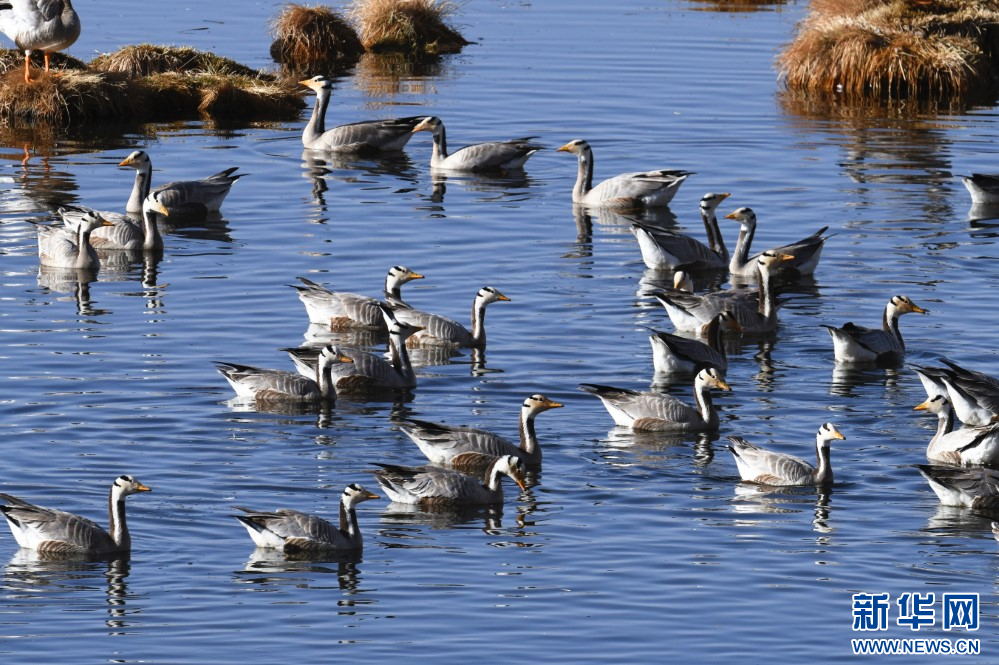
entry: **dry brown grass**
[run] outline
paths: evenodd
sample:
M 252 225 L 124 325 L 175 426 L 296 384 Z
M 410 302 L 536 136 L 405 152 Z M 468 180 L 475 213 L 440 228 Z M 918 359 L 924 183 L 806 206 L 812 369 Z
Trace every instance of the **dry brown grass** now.
M 196 50 L 189 47 L 166 46 L 147 44 L 126 46 L 113 53 L 99 55 L 90 64 L 90 68 L 100 71 L 122 74 L 132 78 L 142 77 L 167 72 L 208 72 L 226 75 L 249 77 L 261 77 L 260 73 L 230 59 L 210 53 Z
M 999 0 L 814 0 L 811 12 L 798 28 L 796 37 L 778 58 L 781 80 L 788 89 L 842 95 L 852 98 L 901 98 L 964 97 L 981 95 L 985 91 L 994 92 L 999 82 Z
M 5 74 L 12 69 L 17 69 L 23 73 L 24 63 L 24 52 L 17 49 L 0 49 L 0 75 Z M 84 70 L 88 67 L 84 62 L 60 52 L 53 52 L 50 57 L 50 71 L 73 70 Z M 33 78 L 36 72 L 43 73 L 44 60 L 41 51 L 31 53 L 32 74 Z
M 270 48 L 272 58 L 283 65 L 288 76 L 318 72 L 331 73 L 344 71 L 354 65 L 364 49 L 353 27 L 342 17 L 327 7 L 288 4 L 277 18 L 272 21 L 271 29 L 275 39 Z
M 0 66 L 8 71 L 0 77 L 0 120 L 13 124 L 36 123 L 69 125 L 107 119 L 166 120 L 198 118 L 228 122 L 239 121 L 292 119 L 306 104 L 295 86 L 279 82 L 271 75 L 262 74 L 228 59 L 184 47 L 165 47 L 145 45 L 125 47 L 116 53 L 99 56 L 90 70 L 84 65 L 49 76 L 34 71 L 32 83 L 23 82 L 23 57 L 0 59 Z
M 371 51 L 399 51 L 432 54 L 458 53 L 468 42 L 447 21 L 458 10 L 458 5 L 450 0 L 354 0 L 349 9 L 349 16 L 358 28 L 363 47 Z

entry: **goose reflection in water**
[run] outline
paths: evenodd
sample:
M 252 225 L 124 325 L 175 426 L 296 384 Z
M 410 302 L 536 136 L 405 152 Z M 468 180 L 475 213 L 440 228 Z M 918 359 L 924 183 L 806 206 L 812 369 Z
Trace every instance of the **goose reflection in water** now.
M 57 297 L 56 300 L 67 301 L 71 299 L 75 302 L 77 315 L 89 317 L 109 314 L 110 310 L 94 308 L 91 293 L 90 285 L 97 280 L 97 272 L 93 270 L 65 268 L 54 268 L 40 265 L 37 280 L 39 286 L 54 293 L 67 294 L 68 297 Z
M 401 151 L 388 152 L 377 155 L 368 156 L 318 151 L 306 149 L 301 156 L 301 164 L 305 177 L 312 182 L 312 194 L 314 202 L 325 209 L 328 204 L 325 196 L 332 182 L 357 183 L 369 179 L 380 188 L 384 188 L 385 177 L 394 177 L 410 185 L 396 189 L 396 193 L 405 193 L 414 191 L 418 172 L 408 155 Z
M 856 388 L 868 385 L 883 385 L 886 390 L 897 387 L 899 376 L 898 370 L 891 368 L 883 369 L 843 365 L 836 363 L 833 368 L 829 392 L 833 395 L 855 398 L 860 396 Z
M 134 624 L 143 611 L 141 603 L 137 603 L 143 596 L 129 593 L 127 579 L 130 573 L 129 555 L 82 557 L 78 555 L 69 557 L 19 547 L 5 568 L 4 586 L 9 596 L 50 603 L 61 608 L 90 608 L 94 601 L 93 594 L 104 578 L 108 618 L 106 622 L 110 635 L 121 635 L 123 630 Z
M 329 554 L 319 557 L 300 554 L 286 554 L 278 550 L 266 548 L 254 548 L 243 569 L 235 571 L 233 581 L 238 584 L 253 585 L 266 590 L 279 589 L 283 587 L 290 589 L 310 588 L 329 589 L 328 575 L 336 575 L 339 589 L 346 592 L 354 593 L 358 591 L 361 579 L 358 564 L 362 564 L 362 552 L 345 553 L 338 555 Z
M 832 486 L 816 487 L 792 486 L 772 486 L 743 483 L 737 483 L 734 487 L 735 497 L 731 505 L 733 511 L 740 516 L 737 521 L 739 525 L 768 527 L 773 520 L 747 520 L 744 516 L 753 514 L 764 515 L 775 515 L 803 513 L 810 505 L 813 513 L 812 525 L 815 531 L 827 534 L 835 529 L 829 524 L 830 510 L 830 501 L 833 491 Z

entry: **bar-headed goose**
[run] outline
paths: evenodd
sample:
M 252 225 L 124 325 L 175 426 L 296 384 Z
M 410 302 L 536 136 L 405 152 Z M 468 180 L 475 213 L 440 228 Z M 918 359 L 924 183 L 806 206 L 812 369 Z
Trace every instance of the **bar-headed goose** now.
M 938 416 L 937 430 L 927 446 L 926 454 L 928 461 L 962 465 L 986 465 L 993 466 L 999 462 L 999 421 L 981 426 L 969 426 L 954 428 L 954 413 L 950 401 L 942 395 L 937 395 L 916 406 L 913 410 L 925 410 Z
M 348 292 L 330 290 L 304 277 L 298 277 L 304 286 L 289 285 L 298 291 L 299 298 L 304 305 L 310 322 L 329 326 L 332 331 L 340 331 L 358 329 L 371 329 L 385 331 L 387 327 L 378 299 Z M 403 266 L 394 266 L 389 269 L 385 280 L 384 301 L 395 306 L 407 306 L 401 295 L 401 286 L 410 281 L 424 278 L 424 276 Z
M 880 366 L 897 366 L 902 363 L 905 353 L 905 345 L 899 329 L 898 320 L 903 314 L 912 313 L 929 314 L 928 310 L 921 308 L 904 295 L 896 295 L 891 298 L 884 310 L 882 328 L 878 329 L 863 327 L 849 322 L 838 328 L 824 324 L 833 339 L 835 361 L 839 363 L 857 363 L 876 364 Z
M 499 435 L 485 430 L 470 427 L 450 426 L 409 418 L 402 420 L 400 428 L 420 449 L 432 464 L 445 465 L 465 471 L 469 468 L 477 468 L 481 458 L 473 458 L 467 453 L 477 453 L 494 456 L 513 455 L 529 466 L 541 465 L 542 455 L 535 429 L 535 418 L 539 413 L 564 406 L 540 394 L 534 394 L 525 399 L 520 410 L 519 428 L 520 446 Z
M 287 554 L 302 554 L 360 550 L 363 546 L 363 539 L 357 522 L 356 505 L 364 501 L 381 498 L 358 484 L 351 484 L 346 487 L 341 496 L 339 514 L 339 528 L 321 517 L 283 508 L 270 512 L 262 512 L 240 506 L 234 507 L 247 514 L 234 516 L 244 526 L 257 547 L 282 550 Z
M 712 401 L 711 389 L 731 390 L 717 368 L 706 368 L 699 371 L 694 380 L 694 391 L 695 405 L 691 406 L 671 395 L 654 392 L 644 392 L 596 384 L 580 384 L 580 389 L 599 398 L 617 425 L 640 431 L 673 432 L 693 432 L 718 430 L 719 418 Z
M 973 203 L 978 204 L 995 204 L 999 203 L 999 174 L 988 174 L 974 173 L 970 176 L 962 176 L 962 182 L 970 193 Z
M 979 371 L 964 368 L 947 359 L 940 359 L 949 369 L 945 370 L 941 380 L 945 386 L 956 416 L 966 425 L 979 426 L 991 423 L 999 413 L 999 379 Z
M 661 331 L 653 330 L 649 338 L 653 353 L 653 364 L 655 372 L 667 374 L 692 374 L 705 365 L 718 368 L 723 374 L 727 371 L 728 363 L 724 343 L 724 336 L 727 332 L 742 333 L 742 327 L 731 312 L 724 311 L 715 315 L 708 323 L 703 325 L 700 332 L 707 342 Z
M 515 481 L 522 490 L 526 490 L 523 465 L 517 457 L 506 455 L 494 458 L 480 479 L 454 469 L 430 466 L 410 467 L 387 464 L 377 464 L 381 468 L 371 471 L 379 484 L 391 500 L 398 503 L 416 505 L 426 508 L 445 508 L 466 505 L 480 505 L 500 503 L 504 500 L 500 476 L 506 475 Z
M 326 346 L 320 352 L 316 369 L 312 378 L 308 378 L 297 372 L 282 370 L 267 369 L 227 362 L 215 362 L 217 369 L 229 383 L 239 398 L 252 400 L 259 404 L 286 402 L 335 402 L 336 391 L 332 376 L 332 366 L 342 363 L 352 364 L 352 359 L 332 346 Z
M 730 311 L 746 334 L 767 334 L 775 331 L 779 323 L 777 314 L 778 304 L 772 277 L 773 272 L 781 263 L 791 260 L 794 256 L 766 251 L 762 253 L 757 261 L 758 271 L 758 289 L 734 289 L 701 295 L 672 292 L 665 294 L 657 294 L 657 298 L 666 310 L 676 329 L 684 331 L 697 331 L 721 311 Z
M 487 306 L 495 302 L 511 300 L 494 287 L 486 286 L 478 290 L 473 300 L 470 330 L 450 318 L 408 307 L 393 307 L 392 311 L 399 321 L 420 327 L 421 331 L 410 337 L 410 344 L 416 346 L 438 346 L 484 348 L 486 344 L 485 315 Z
M 111 225 L 97 228 L 90 234 L 90 243 L 95 249 L 106 250 L 142 250 L 149 251 L 163 249 L 163 240 L 154 213 L 169 216 L 169 211 L 159 200 L 159 192 L 152 192 L 143 202 L 142 214 L 139 221 L 122 214 L 102 211 L 95 213 L 112 223 Z M 77 227 L 87 215 L 95 212 L 81 206 L 63 206 L 59 211 L 67 227 Z
M 572 202 L 588 206 L 623 209 L 667 206 L 681 185 L 692 172 L 672 169 L 627 173 L 612 177 L 592 186 L 594 162 L 592 149 L 586 141 L 576 138 L 556 150 L 577 155 L 578 161 L 578 172 L 572 195 Z
M 789 245 L 773 248 L 767 251 L 791 255 L 795 258 L 780 265 L 772 275 L 775 279 L 789 281 L 813 274 L 818 264 L 824 243 L 828 236 L 822 235 L 829 227 L 823 227 L 810 236 Z M 739 235 L 729 263 L 729 270 L 732 275 L 747 279 L 756 279 L 756 261 L 760 255 L 750 256 L 751 246 L 756 232 L 757 218 L 753 210 L 748 207 L 741 207 L 724 217 L 736 221 L 741 224 Z
M 111 226 L 111 222 L 106 220 L 96 211 L 87 209 L 82 211 L 78 217 L 71 219 L 69 223 L 62 227 L 41 225 L 37 227 L 39 261 L 41 265 L 57 268 L 67 268 L 87 270 L 97 270 L 100 265 L 99 258 L 89 239 L 93 231 L 104 226 Z
M 170 215 L 183 218 L 202 218 L 209 214 L 218 212 L 225 198 L 229 193 L 233 184 L 245 174 L 234 174 L 238 167 L 232 167 L 200 180 L 176 181 L 151 188 L 152 170 L 151 159 L 145 151 L 139 150 L 133 152 L 120 162 L 117 166 L 135 169 L 136 174 L 131 193 L 126 205 L 126 213 L 139 214 L 143 209 L 143 203 L 151 192 L 156 192 L 158 202 L 169 211 Z
M 729 254 L 719 229 L 715 209 L 730 193 L 708 193 L 703 196 L 700 203 L 700 208 L 702 220 L 708 240 L 708 245 L 691 236 L 671 230 L 659 228 L 638 222 L 632 223 L 631 230 L 637 239 L 645 265 L 652 270 L 697 270 L 723 268 L 729 263 Z
M 999 510 L 999 471 L 983 467 L 964 467 L 933 465 L 917 465 L 920 472 L 927 480 L 931 488 L 943 505 L 965 507 L 995 515 Z
M 21 548 L 36 550 L 39 554 L 57 556 L 95 556 L 128 553 L 132 547 L 125 514 L 125 496 L 151 490 L 130 475 L 122 475 L 115 479 L 111 486 L 109 494 L 109 524 L 107 532 L 90 519 L 63 511 L 37 506 L 8 494 L 0 494 L 0 510 L 6 519 L 16 541 Z
M 830 445 L 832 441 L 846 439 L 832 423 L 824 423 L 819 429 L 816 435 L 816 445 L 817 467 L 800 458 L 787 454 L 767 450 L 753 444 L 738 436 L 730 436 L 726 437 L 731 444 L 729 448 L 733 455 L 742 480 L 765 485 L 786 486 L 825 485 L 833 482 L 833 475 L 830 457 Z
M 30 55 L 33 50 L 42 50 L 44 57 L 44 71 L 48 74 L 50 67 L 50 54 L 68 48 L 78 39 L 81 31 L 80 20 L 72 5 L 71 0 L 9 0 L 0 3 L 0 31 L 7 35 L 25 55 L 24 81 L 30 84 Z
M 477 172 L 499 171 L 520 169 L 533 154 L 544 147 L 531 141 L 538 137 L 524 137 L 502 141 L 484 142 L 466 146 L 452 153 L 448 153 L 445 125 L 439 117 L 430 116 L 425 118 L 413 128 L 412 132 L 427 131 L 432 133 L 433 143 L 430 165 L 432 169 L 452 171 Z
M 316 103 L 312 114 L 303 131 L 302 142 L 305 148 L 315 150 L 340 153 L 375 154 L 402 150 L 410 139 L 414 128 L 426 116 L 418 116 L 380 120 L 363 121 L 337 126 L 327 130 L 325 126 L 325 116 L 332 92 L 333 82 L 323 76 L 320 75 L 298 82 L 316 92 Z

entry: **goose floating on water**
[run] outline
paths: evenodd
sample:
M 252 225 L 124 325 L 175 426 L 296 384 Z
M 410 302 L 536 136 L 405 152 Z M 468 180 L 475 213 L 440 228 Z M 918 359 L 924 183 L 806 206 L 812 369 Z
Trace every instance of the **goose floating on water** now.
M 41 265 L 56 268 L 66 268 L 86 270 L 98 270 L 101 261 L 90 241 L 93 231 L 104 226 L 112 226 L 111 222 L 106 220 L 96 211 L 88 209 L 80 209 L 79 214 L 71 217 L 70 223 L 63 227 L 51 226 L 37 226 L 39 261 Z
M 154 213 L 169 216 L 169 210 L 158 201 L 158 192 L 152 192 L 143 202 L 141 220 L 137 221 L 126 215 L 104 211 L 96 211 L 80 206 L 63 206 L 59 211 L 67 228 L 76 228 L 90 214 L 96 214 L 109 221 L 111 225 L 97 228 L 90 234 L 90 244 L 97 250 L 158 250 L 163 248 L 163 240 Z
M 535 429 L 535 418 L 539 413 L 564 406 L 540 394 L 534 394 L 525 399 L 520 410 L 519 426 L 520 440 L 519 446 L 503 437 L 482 429 L 444 425 L 410 418 L 402 420 L 400 429 L 418 446 L 432 464 L 446 465 L 468 472 L 469 468 L 477 469 L 482 460 L 482 456 L 469 456 L 468 452 L 492 456 L 513 455 L 529 466 L 541 465 L 542 455 Z
M 345 355 L 332 346 L 326 346 L 320 351 L 317 367 L 312 378 L 308 378 L 297 372 L 281 370 L 263 369 L 251 366 L 227 362 L 215 362 L 217 369 L 229 383 L 240 399 L 253 399 L 258 405 L 271 403 L 290 402 L 322 402 L 333 403 L 336 398 L 336 392 L 332 378 L 332 367 L 337 364 L 353 362 L 350 357 Z
M 90 519 L 66 512 L 34 505 L 8 494 L 0 494 L 0 508 L 18 545 L 23 548 L 35 550 L 40 554 L 59 556 L 89 556 L 125 553 L 130 552 L 131 542 L 125 515 L 125 497 L 135 493 L 146 492 L 152 490 L 127 474 L 114 479 L 109 494 L 109 526 L 107 532 Z
M 505 455 L 493 459 L 481 478 L 476 478 L 454 469 L 430 466 L 410 467 L 378 463 L 379 469 L 371 471 L 379 484 L 392 501 L 403 504 L 418 505 L 425 508 L 452 507 L 466 505 L 481 505 L 503 503 L 503 493 L 500 476 L 506 475 L 515 481 L 522 490 L 526 490 L 523 465 L 517 457 Z
M 479 143 L 466 146 L 452 153 L 448 153 L 445 126 L 440 118 L 431 116 L 423 119 L 412 131 L 430 131 L 433 138 L 433 145 L 430 164 L 432 169 L 472 172 L 482 172 L 520 169 L 533 154 L 544 147 L 539 144 L 531 142 L 537 137 L 516 138 L 501 142 L 496 141 Z
M 898 320 L 901 315 L 908 313 L 929 314 L 928 310 L 921 308 L 904 295 L 896 295 L 890 299 L 884 311 L 882 329 L 862 327 L 849 322 L 839 328 L 823 324 L 833 338 L 835 361 L 839 363 L 873 363 L 879 366 L 899 366 L 904 359 L 905 345 L 899 329 Z
M 408 307 L 392 307 L 392 312 L 399 321 L 420 327 L 421 331 L 411 337 L 409 344 L 416 346 L 438 346 L 484 348 L 486 344 L 485 315 L 487 306 L 495 302 L 509 302 L 509 298 L 493 287 L 486 286 L 479 289 L 473 300 L 471 326 L 471 331 L 450 318 Z
M 650 207 L 662 207 L 668 205 L 681 185 L 692 172 L 672 169 L 627 173 L 615 176 L 601 182 L 595 186 L 592 185 L 594 160 L 591 146 L 585 140 L 575 139 L 558 148 L 557 151 L 575 154 L 578 159 L 578 172 L 572 195 L 572 202 L 588 206 L 627 209 Z
M 644 392 L 596 384 L 580 384 L 580 389 L 598 397 L 614 420 L 615 424 L 638 431 L 675 432 L 693 432 L 718 430 L 719 419 L 711 397 L 711 389 L 731 390 L 717 368 L 706 368 L 699 371 L 694 380 L 694 395 L 696 406 L 691 406 L 671 395 L 654 392 Z
M 723 374 L 727 371 L 728 363 L 724 345 L 724 336 L 726 332 L 742 333 L 742 327 L 731 312 L 723 311 L 714 316 L 708 323 L 702 326 L 701 334 L 707 339 L 707 343 L 694 339 L 660 331 L 653 330 L 649 338 L 653 353 L 653 364 L 655 372 L 666 374 L 693 374 L 705 365 L 718 368 Z
M 137 150 L 130 154 L 117 165 L 121 167 L 127 167 L 137 170 L 131 193 L 126 205 L 126 213 L 139 214 L 143 209 L 143 203 L 151 192 L 155 192 L 157 201 L 169 211 L 170 215 L 177 217 L 203 218 L 210 213 L 218 213 L 225 198 L 229 193 L 233 184 L 245 174 L 234 174 L 238 167 L 232 167 L 200 180 L 176 181 L 151 188 L 152 172 L 151 158 L 145 151 Z
M 969 176 L 962 176 L 962 182 L 970 193 L 973 203 L 978 204 L 995 204 L 999 203 L 999 174 L 990 174 L 974 173 Z
M 30 55 L 33 50 L 42 50 L 44 57 L 44 72 L 50 73 L 50 53 L 64 50 L 77 41 L 81 31 L 81 25 L 79 17 L 75 11 L 70 0 L 5 0 L 0 3 L 0 31 L 7 35 L 25 54 L 24 81 L 30 84 Z
M 986 465 L 993 466 L 999 463 L 999 421 L 981 426 L 969 426 L 954 428 L 954 412 L 950 401 L 942 395 L 937 395 L 916 406 L 913 410 L 925 410 L 938 416 L 938 428 L 927 447 L 926 456 L 929 461 L 961 465 Z
M 386 330 L 387 326 L 378 299 L 348 292 L 330 290 L 304 277 L 298 277 L 304 286 L 292 285 L 306 309 L 310 322 L 329 326 L 332 331 L 340 331 L 358 329 Z M 424 276 L 403 266 L 392 266 L 386 276 L 384 291 L 384 300 L 391 306 L 408 306 L 403 300 L 401 294 L 401 286 L 410 281 L 424 278 Z
M 726 437 L 731 444 L 729 448 L 733 455 L 742 481 L 775 486 L 797 486 L 822 485 L 834 482 L 830 456 L 830 443 L 835 440 L 844 440 L 845 438 L 832 423 L 825 423 L 819 429 L 816 436 L 816 445 L 817 467 L 802 459 L 788 454 L 767 450 L 751 443 L 739 436 L 730 436 Z
M 302 140 L 303 146 L 308 149 L 332 152 L 345 153 L 375 154 L 402 150 L 412 136 L 413 130 L 426 116 L 418 116 L 381 120 L 363 121 L 337 126 L 327 130 L 325 126 L 325 116 L 332 92 L 333 82 L 320 75 L 298 82 L 302 85 L 314 90 L 316 94 L 316 103 L 311 117 L 303 131 Z
M 813 274 L 818 264 L 823 246 L 828 236 L 822 236 L 829 227 L 823 227 L 810 236 L 791 244 L 766 250 L 771 252 L 792 255 L 793 259 L 778 266 L 771 276 L 775 279 L 789 281 Z M 763 253 L 750 257 L 751 248 L 757 226 L 757 217 L 751 208 L 741 207 L 724 217 L 740 223 L 740 232 L 729 263 L 729 271 L 731 275 L 743 278 L 754 279 L 756 275 L 756 261 Z
M 645 265 L 652 270 L 699 270 L 725 268 L 729 262 L 729 254 L 719 229 L 715 210 L 720 203 L 728 197 L 730 193 L 708 193 L 703 196 L 700 203 L 700 211 L 708 241 L 707 245 L 692 237 L 672 230 L 663 229 L 638 222 L 633 223 L 631 230 L 636 237 Z
M 363 539 L 357 522 L 356 505 L 364 501 L 381 498 L 358 484 L 350 484 L 343 490 L 340 502 L 339 527 L 320 517 L 289 509 L 278 509 L 272 512 L 263 512 L 239 506 L 234 507 L 247 514 L 234 516 L 244 526 L 257 547 L 282 550 L 287 554 L 303 554 L 360 550 L 363 546 Z
M 965 507 L 984 512 L 993 516 L 999 515 L 999 471 L 983 467 L 965 467 L 934 465 L 917 465 L 917 467 L 943 505 Z

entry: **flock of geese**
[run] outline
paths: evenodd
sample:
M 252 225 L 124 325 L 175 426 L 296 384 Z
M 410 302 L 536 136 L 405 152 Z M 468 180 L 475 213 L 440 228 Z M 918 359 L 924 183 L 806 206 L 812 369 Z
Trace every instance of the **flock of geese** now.
M 713 391 L 728 391 L 725 340 L 728 335 L 768 336 L 778 330 L 779 289 L 815 274 L 827 236 L 825 227 L 796 242 L 753 253 L 757 216 L 745 206 L 723 217 L 740 225 L 735 250 L 728 252 L 716 210 L 729 193 L 707 193 L 699 204 L 707 242 L 676 231 L 637 222 L 631 228 L 645 264 L 653 270 L 673 272 L 672 286 L 655 294 L 680 334 L 651 330 L 654 369 L 673 380 L 693 378 L 693 405 L 666 393 L 587 383 L 579 388 L 599 399 L 616 425 L 638 431 L 683 433 L 717 431 L 721 424 L 712 400 Z M 413 347 L 483 349 L 486 344 L 485 315 L 489 304 L 511 300 L 493 286 L 483 286 L 474 295 L 470 327 L 435 313 L 418 310 L 403 299 L 401 286 L 425 276 L 403 266 L 392 266 L 386 275 L 384 291 L 379 298 L 332 290 L 301 276 L 294 287 L 310 322 L 329 332 L 367 331 L 388 337 L 388 356 L 330 342 L 288 350 L 296 371 L 267 369 L 221 360 L 215 365 L 238 397 L 262 408 L 291 402 L 331 407 L 339 395 L 393 394 L 418 387 L 409 351 Z M 518 443 L 481 429 L 404 418 L 395 423 L 427 458 L 425 466 L 376 465 L 372 477 L 390 500 L 428 509 L 503 502 L 502 476 L 526 488 L 525 471 L 541 466 L 542 456 L 535 429 L 536 416 L 564 405 L 538 393 L 526 398 L 520 410 Z M 137 172 L 123 214 L 76 206 L 59 209 L 63 224 L 38 226 L 39 263 L 56 268 L 97 271 L 101 252 L 120 250 L 163 251 L 159 217 L 203 217 L 217 211 L 241 175 L 233 167 L 200 180 L 177 181 L 153 187 L 151 157 L 140 149 L 118 163 Z M 914 408 L 938 415 L 938 428 L 927 448 L 928 464 L 918 466 L 943 504 L 999 510 L 999 459 L 999 379 L 944 361 L 944 367 L 915 367 L 928 399 Z M 316 105 L 301 138 L 307 150 L 375 155 L 402 150 L 416 131 L 432 133 L 431 169 L 488 173 L 520 168 L 542 147 L 533 137 L 475 144 L 449 153 L 442 119 L 418 116 L 324 127 L 333 84 L 321 75 L 300 82 L 316 93 Z M 126 474 L 111 483 L 108 530 L 85 518 L 0 493 L 1 509 L 19 546 L 58 556 L 101 556 L 129 552 L 131 544 L 125 517 L 125 497 L 151 489 Z M 287 553 L 346 552 L 363 547 L 355 506 L 378 496 L 355 482 L 342 491 L 338 526 L 320 517 L 286 509 L 265 512 L 240 506 L 236 517 L 258 547 L 280 549 Z M 625 212 L 667 206 L 691 172 L 668 169 L 620 174 L 593 185 L 594 161 L 591 145 L 577 138 L 556 149 L 577 156 L 578 170 L 572 193 L 573 204 Z M 831 443 L 845 438 L 833 423 L 822 423 L 815 436 L 816 463 L 756 445 L 738 436 L 725 437 L 742 481 L 770 486 L 821 486 L 833 482 Z M 905 313 L 928 313 L 903 294 L 889 297 L 880 327 L 828 326 L 836 364 L 901 367 L 906 354 L 898 319 Z M 694 294 L 691 274 L 724 270 L 732 288 Z M 965 181 L 988 192 L 989 182 L 978 174 Z

